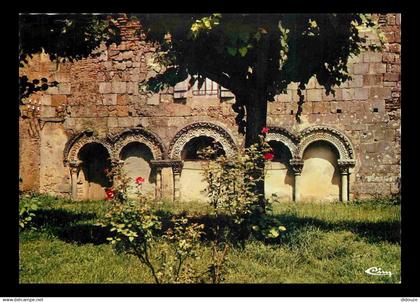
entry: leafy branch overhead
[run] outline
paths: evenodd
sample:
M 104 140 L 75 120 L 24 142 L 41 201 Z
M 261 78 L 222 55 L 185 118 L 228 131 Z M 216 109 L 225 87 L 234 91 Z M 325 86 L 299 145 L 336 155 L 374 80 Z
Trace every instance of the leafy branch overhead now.
M 21 14 L 19 17 L 19 67 L 23 67 L 27 64 L 29 59 L 35 54 L 43 52 L 47 53 L 50 59 L 58 64 L 62 62 L 78 60 L 90 56 L 94 56 L 94 51 L 103 41 L 108 45 L 114 42 L 119 43 L 120 39 L 120 32 L 113 15 L 71 14 Z M 45 90 L 52 86 L 57 86 L 57 82 L 48 83 L 48 79 L 33 79 L 30 81 L 27 76 L 22 75 L 19 82 L 20 94 L 20 103 L 31 94 L 40 90 Z
M 155 61 L 166 66 L 166 72 L 149 81 L 149 88 L 156 91 L 184 80 L 190 75 L 194 81 L 204 78 L 208 78 L 219 83 L 237 95 L 250 94 L 254 90 L 259 90 L 268 101 L 273 101 L 275 95 L 285 92 L 286 87 L 292 82 L 299 83 L 299 90 L 304 89 L 310 78 L 315 75 L 319 83 L 326 88 L 327 93 L 334 92 L 333 87 L 350 79 L 347 67 L 348 57 L 360 54 L 361 50 L 368 47 L 377 48 L 382 45 L 371 44 L 367 45 L 364 36 L 368 31 L 377 34 L 382 42 L 384 38 L 379 32 L 379 25 L 367 14 L 216 14 L 202 15 L 175 15 L 170 17 L 163 15 L 143 15 L 139 16 L 150 40 L 160 43 L 161 51 Z M 239 106 L 244 106 L 256 100 L 238 97 Z

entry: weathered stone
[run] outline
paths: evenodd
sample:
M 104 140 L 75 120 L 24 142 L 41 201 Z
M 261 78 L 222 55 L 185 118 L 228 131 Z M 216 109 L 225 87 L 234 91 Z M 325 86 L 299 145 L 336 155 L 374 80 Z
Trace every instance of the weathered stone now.
M 369 89 L 367 88 L 355 88 L 354 91 L 354 99 L 357 100 L 365 100 L 369 98 Z
M 130 94 L 138 95 L 139 93 L 139 83 L 137 82 L 128 82 L 127 85 L 127 93 Z
M 373 52 L 369 51 L 371 52 L 365 52 L 363 55 L 363 61 L 368 63 L 377 62 L 382 62 L 382 53 L 378 52 Z
M 129 117 L 120 117 L 122 118 L 118 118 L 118 126 L 121 127 L 126 128 L 133 127 L 133 120 Z
M 383 80 L 383 75 L 381 74 L 365 74 L 367 75 L 363 75 L 363 85 L 366 86 L 376 86 L 381 84 Z
M 351 88 L 347 89 L 342 89 L 342 96 L 343 100 L 353 100 L 354 98 L 354 93 L 355 89 Z
M 386 64 L 382 63 L 370 63 L 369 66 L 369 73 L 372 74 L 382 74 L 386 73 Z
M 99 85 L 99 93 L 104 94 L 108 94 L 112 92 L 112 87 L 111 83 L 107 82 L 100 82 Z
M 42 97 L 40 99 L 40 104 L 43 105 L 49 106 L 51 105 L 51 101 L 52 97 L 51 95 L 44 94 L 46 95 L 42 95 Z
M 352 81 L 348 81 L 348 87 L 351 88 L 355 88 L 362 87 L 363 85 L 363 75 L 356 75 L 352 76 Z
M 109 95 L 104 95 L 103 98 L 103 104 L 106 105 L 117 105 L 117 94 L 107 94 Z
M 367 74 L 369 70 L 369 64 L 367 63 L 356 63 L 354 64 L 353 65 L 353 73 L 357 75 L 360 74 Z
M 126 93 L 127 91 L 126 82 L 111 82 L 112 89 L 111 87 L 112 93 Z
M 376 99 L 386 99 L 391 97 L 391 88 L 387 87 L 371 87 L 373 88 L 368 88 L 370 89 L 369 98 Z
M 244 136 L 239 133 L 235 119 L 238 114 L 231 109 L 235 99 L 227 101 L 219 98 L 218 94 L 197 96 L 188 87 L 182 91 L 183 100 L 174 98 L 174 90 L 166 90 L 154 95 L 138 89 L 138 83 L 155 74 L 146 64 L 145 55 L 150 59 L 155 47 L 145 40 L 140 41 L 131 36 L 133 23 L 124 21 L 122 27 L 122 44 L 108 46 L 104 44 L 94 52 L 101 56 L 60 64 L 60 69 L 46 57 L 33 56 L 32 62 L 20 72 L 27 73 L 30 79 L 46 77 L 70 85 L 51 88 L 37 96 L 31 97 L 32 103 L 28 106 L 21 106 L 20 129 L 20 144 L 22 148 L 20 173 L 25 188 L 40 189 L 39 181 L 43 190 L 56 194 L 65 194 L 71 182 L 68 174 L 69 168 L 63 166 L 63 156 L 64 146 L 72 136 L 89 129 L 101 139 L 133 127 L 141 127 L 156 134 L 168 151 L 168 157 L 172 158 L 171 143 L 176 141 L 176 134 L 183 130 L 188 137 L 184 143 L 199 135 L 222 138 L 222 134 L 212 133 L 211 127 L 192 133 L 189 125 L 196 122 L 216 124 L 231 135 L 237 147 L 244 143 Z M 330 194 L 332 199 L 340 197 L 341 179 L 333 174 L 339 170 L 334 165 L 337 160 L 336 154 L 326 147 L 328 135 L 346 135 L 353 146 L 356 167 L 350 171 L 350 196 L 366 196 L 374 194 L 388 194 L 399 191 L 395 185 L 391 185 L 400 174 L 401 146 L 401 126 L 400 31 L 398 14 L 379 14 L 374 18 L 381 19 L 381 29 L 389 39 L 382 52 L 364 52 L 348 61 L 348 72 L 353 79 L 336 87 L 336 95 L 326 96 L 325 89 L 312 77 L 303 93 L 305 100 L 300 122 L 296 121 L 298 83 L 290 83 L 286 94 L 275 96 L 276 101 L 268 104 L 267 124 L 298 134 L 319 125 L 316 144 L 311 144 L 303 155 L 304 160 L 303 177 L 311 175 L 302 190 L 304 200 L 313 199 L 308 186 L 313 186 L 319 192 Z M 268 192 L 280 190 L 279 195 L 292 199 L 295 182 L 291 171 L 277 169 L 282 163 L 274 162 L 267 175 Z M 174 190 L 182 190 L 184 197 L 195 196 L 198 185 L 188 189 L 185 184 L 190 184 L 188 164 L 182 174 L 182 181 L 169 190 L 167 195 L 171 197 Z M 105 186 L 86 182 L 80 169 L 80 187 L 92 187 L 103 199 Z M 164 175 L 160 187 L 157 182 L 152 185 L 152 193 L 161 191 L 163 186 L 172 186 L 175 175 Z M 47 128 L 51 125 L 56 128 L 41 132 L 44 121 Z M 372 34 L 368 34 L 369 42 L 379 40 Z M 50 156 L 53 163 L 40 167 Z M 75 199 L 89 198 L 82 192 Z M 292 175 L 287 184 L 283 181 L 288 174 Z M 147 144 L 154 145 L 152 141 L 142 137 Z M 313 175 L 326 170 L 328 175 Z M 196 174 L 194 179 L 198 184 L 202 184 Z M 129 139 L 138 140 L 140 136 L 136 138 L 126 134 Z M 337 130 L 325 130 L 326 125 Z M 329 161 L 328 170 L 322 165 Z M 192 164 L 189 168 L 197 168 L 198 164 Z M 326 189 L 320 182 L 329 184 Z M 167 167 L 167 172 L 172 172 L 172 167 Z M 52 146 L 48 150 L 46 141 Z M 36 157 L 43 157 L 41 163 Z M 331 197 L 321 195 L 325 200 Z M 153 152 L 161 148 L 155 146 Z M 65 138 L 60 131 L 66 132 Z M 303 135 L 302 141 L 309 136 Z M 44 147 L 40 148 L 40 139 Z
M 384 76 L 384 81 L 395 81 L 395 82 L 400 80 L 400 73 L 386 73 Z
M 66 96 L 64 95 L 52 95 L 51 98 L 51 106 L 52 106 L 56 107 L 65 103 L 66 103 Z
M 65 82 L 58 84 L 58 90 L 59 94 L 70 94 L 71 92 L 71 83 L 63 83 Z
M 158 94 L 155 94 L 151 95 L 151 96 L 147 98 L 147 104 L 150 105 L 159 105 L 160 95 Z
M 323 93 L 322 89 L 308 89 L 307 92 L 307 100 L 310 102 L 322 101 L 322 93 Z

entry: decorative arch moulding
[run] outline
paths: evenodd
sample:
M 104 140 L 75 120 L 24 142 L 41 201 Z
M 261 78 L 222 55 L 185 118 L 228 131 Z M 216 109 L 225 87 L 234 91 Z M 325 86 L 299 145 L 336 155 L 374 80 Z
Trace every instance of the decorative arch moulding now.
M 90 143 L 97 143 L 105 147 L 109 154 L 112 162 L 116 162 L 120 160 L 120 152 L 124 147 L 133 142 L 143 143 L 151 150 L 155 163 L 160 162 L 165 165 L 171 162 L 181 160 L 181 152 L 187 142 L 194 138 L 202 136 L 210 137 L 221 144 L 227 156 L 235 156 L 238 148 L 233 137 L 226 129 L 219 125 L 208 122 L 196 122 L 185 126 L 177 132 L 167 150 L 161 138 L 153 132 L 144 128 L 135 128 L 127 129 L 115 135 L 110 134 L 104 138 L 99 138 L 93 130 L 86 130 L 77 134 L 70 138 L 65 147 L 63 153 L 65 166 L 70 165 L 75 165 L 79 162 L 78 153 L 83 146 Z M 267 141 L 278 141 L 284 144 L 290 151 L 293 159 L 300 160 L 303 156 L 305 149 L 312 143 L 318 141 L 326 141 L 335 147 L 339 155 L 339 163 L 343 166 L 354 167 L 355 164 L 353 147 L 351 142 L 347 136 L 337 129 L 325 126 L 317 126 L 304 129 L 297 134 L 282 127 L 269 126 L 269 131 L 266 136 Z
M 306 148 L 312 143 L 318 141 L 325 141 L 333 145 L 339 153 L 339 159 L 344 160 L 353 161 L 354 166 L 354 149 L 348 137 L 340 131 L 334 128 L 326 126 L 317 126 L 309 127 L 300 131 L 298 134 L 281 127 L 272 126 L 268 126 L 269 130 L 266 136 L 267 141 L 278 141 L 282 143 L 288 148 L 292 155 L 292 158 L 299 159 L 303 158 L 303 154 Z
M 184 127 L 178 132 L 172 140 L 169 149 L 169 155 L 171 159 L 181 160 L 181 152 L 187 142 L 194 138 L 202 136 L 211 137 L 217 142 L 221 144 L 227 156 L 230 157 L 235 156 L 237 150 L 237 146 L 231 134 L 230 134 L 222 127 L 218 125 L 212 123 L 206 122 L 195 122 Z
M 149 130 L 142 128 L 132 128 L 123 131 L 111 137 L 113 144 L 113 157 L 119 159 L 121 154 L 122 149 L 129 144 L 137 142 L 145 145 L 149 148 L 152 153 L 155 160 L 161 160 L 166 158 L 167 154 L 163 141 L 159 137 L 158 135 Z

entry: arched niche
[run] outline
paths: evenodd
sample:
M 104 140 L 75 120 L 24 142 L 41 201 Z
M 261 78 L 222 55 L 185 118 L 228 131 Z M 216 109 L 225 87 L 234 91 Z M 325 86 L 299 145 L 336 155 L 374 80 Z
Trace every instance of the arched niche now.
M 297 156 L 298 150 L 299 137 L 295 134 L 281 127 L 269 126 L 269 130 L 267 134 L 266 135 L 266 141 L 274 141 L 281 142 L 290 152 L 293 159 Z
M 82 200 L 103 200 L 106 196 L 105 189 L 112 186 L 112 182 L 106 177 L 105 169 L 109 169 L 111 166 L 111 162 L 109 152 L 102 144 L 95 142 L 91 142 L 82 146 L 79 150 L 77 154 L 79 164 L 78 168 L 76 190 L 76 194 L 75 199 Z
M 64 165 L 68 165 L 73 166 L 77 165 L 79 159 L 78 155 L 81 148 L 88 144 L 93 143 L 100 144 L 106 149 L 110 159 L 113 160 L 113 145 L 112 141 L 107 138 L 102 139 L 96 136 L 92 130 L 87 130 L 72 136 L 66 144 L 63 151 Z
M 317 140 L 312 142 L 306 146 L 302 155 L 303 165 L 300 181 L 300 201 L 340 201 L 341 179 L 338 164 L 338 160 L 340 156 L 339 150 L 330 142 L 326 140 Z
M 134 180 L 138 177 L 144 178 L 144 182 L 140 188 L 141 192 L 147 195 L 154 197 L 155 193 L 156 175 L 156 171 L 152 167 L 150 163 L 154 158 L 153 153 L 147 145 L 141 142 L 133 141 L 121 148 L 119 155 L 119 159 L 123 161 L 122 167 L 124 172 L 130 179 L 128 194 L 130 198 L 137 198 L 137 186 Z
M 305 151 L 308 146 L 312 143 L 316 141 L 325 141 L 334 146 L 338 153 L 338 159 L 345 161 L 350 161 L 354 159 L 354 149 L 348 137 L 338 130 L 330 127 L 322 126 L 316 126 L 307 128 L 300 132 L 299 136 L 300 140 L 298 147 L 297 157 L 302 158 Z
M 274 156 L 272 160 L 266 163 L 265 189 L 265 193 L 268 198 L 272 197 L 276 200 L 283 201 L 293 201 L 293 194 L 294 176 L 290 166 L 290 161 L 292 158 L 292 153 L 289 148 L 283 142 L 275 140 L 268 141 Z
M 204 122 L 198 122 L 186 126 L 179 131 L 175 136 L 170 144 L 169 153 L 170 158 L 174 160 L 181 160 L 181 153 L 187 143 L 192 139 L 196 137 L 209 137 L 213 139 L 222 146 L 226 156 L 234 156 L 236 152 L 237 148 L 235 143 L 231 135 L 222 127 L 212 123 Z
M 207 184 L 204 178 L 202 169 L 205 160 L 199 156 L 199 151 L 210 146 L 216 150 L 214 157 L 226 155 L 226 153 L 222 145 L 213 138 L 208 136 L 198 136 L 190 139 L 183 147 L 181 151 L 181 159 L 183 162 L 183 167 L 180 176 L 180 198 L 184 201 L 203 201 L 207 200 L 207 196 L 204 190 L 207 186 Z
M 131 129 L 127 129 L 111 137 L 112 142 L 113 140 L 114 152 L 114 157 L 118 158 L 123 148 L 127 145 L 132 142 L 138 142 L 143 144 L 148 147 L 152 154 L 154 159 L 159 160 L 165 159 L 167 157 L 167 153 L 164 144 L 157 134 L 143 128 L 133 128 Z

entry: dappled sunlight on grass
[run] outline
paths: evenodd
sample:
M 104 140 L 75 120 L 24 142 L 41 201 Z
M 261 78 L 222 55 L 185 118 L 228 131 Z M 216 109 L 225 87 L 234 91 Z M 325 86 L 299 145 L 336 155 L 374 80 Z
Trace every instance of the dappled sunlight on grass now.
M 273 212 L 287 229 L 279 241 L 268 244 L 251 238 L 245 246 L 232 248 L 228 255 L 226 283 L 398 283 L 400 279 L 400 205 L 378 204 L 370 203 L 274 203 Z M 20 283 L 153 283 L 151 276 L 135 257 L 123 254 L 117 254 L 107 242 L 108 228 L 97 225 L 98 220 L 106 213 L 107 201 L 86 201 L 78 202 L 51 197 L 40 196 L 41 206 L 32 224 L 37 230 L 26 230 L 20 233 Z M 184 212 L 194 216 L 193 220 L 212 224 L 212 217 L 208 215 L 210 207 L 205 203 L 201 202 L 176 203 L 155 203 L 156 212 L 167 225 L 173 216 Z M 202 272 L 206 269 L 210 256 L 210 248 L 205 235 L 200 250 L 201 258 L 191 263 Z M 364 271 L 374 265 L 392 273 L 392 277 L 367 275 Z

